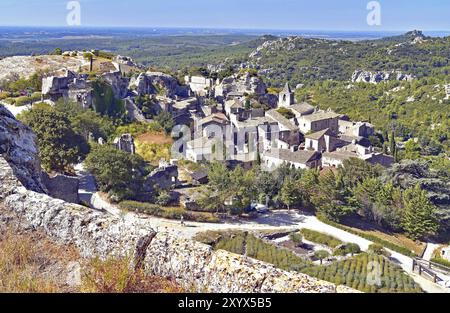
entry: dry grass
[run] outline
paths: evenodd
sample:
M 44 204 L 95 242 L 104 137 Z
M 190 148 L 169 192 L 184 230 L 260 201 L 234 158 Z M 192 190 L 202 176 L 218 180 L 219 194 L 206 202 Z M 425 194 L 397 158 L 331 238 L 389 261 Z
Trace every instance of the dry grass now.
M 146 274 L 142 269 L 135 270 L 129 265 L 133 262 L 127 258 L 118 259 L 114 257 L 104 261 L 97 259 L 90 260 L 87 265 L 82 279 L 83 283 L 81 288 L 83 292 L 96 293 L 179 293 L 184 291 L 179 286 L 167 279 Z
M 68 265 L 71 261 L 79 259 L 77 253 L 72 249 L 59 246 L 54 244 L 37 233 L 32 236 L 21 234 L 15 234 L 9 230 L 0 235 L 0 292 L 30 293 L 53 292 L 65 292 L 71 290 L 64 282 L 66 277 L 65 272 Z
M 137 137 L 137 141 L 144 143 L 151 144 L 156 144 L 160 145 L 171 144 L 173 143 L 173 139 L 163 133 L 149 132 L 141 135 Z
M 176 293 L 184 291 L 176 284 L 165 278 L 148 275 L 142 270 L 133 270 L 130 266 L 130 259 L 112 259 L 101 261 L 97 259 L 91 260 L 82 259 L 75 248 L 59 245 L 50 240 L 46 236 L 36 232 L 28 234 L 18 234 L 10 230 L 0 233 L 0 293 L 54 293 L 77 292 L 102 293 Z M 74 264 L 80 264 L 80 281 L 78 285 L 70 285 L 68 282 L 74 268 L 70 266 Z

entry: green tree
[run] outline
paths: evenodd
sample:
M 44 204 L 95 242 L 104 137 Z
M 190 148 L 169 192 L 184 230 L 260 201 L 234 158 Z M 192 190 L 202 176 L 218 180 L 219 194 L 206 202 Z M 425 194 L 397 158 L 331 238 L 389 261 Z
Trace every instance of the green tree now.
M 61 48 L 55 48 L 53 52 L 51 53 L 54 55 L 62 55 L 63 52 Z
M 420 185 L 417 185 L 413 188 L 409 188 L 405 191 L 403 196 L 405 208 L 402 222 L 402 226 L 411 239 L 418 239 L 425 238 L 428 236 L 436 234 L 439 228 L 439 224 L 436 215 L 436 207 L 428 200 L 426 192 L 421 189 Z
M 63 114 L 52 109 L 38 108 L 24 112 L 19 118 L 26 124 L 32 128 L 33 132 L 37 135 L 38 141 L 40 159 L 45 170 L 49 172 L 53 171 L 60 172 L 70 171 L 73 164 L 78 163 L 88 152 L 89 148 L 85 139 L 74 131 L 68 118 Z
M 106 139 L 113 135 L 115 128 L 113 124 L 109 118 L 101 116 L 101 115 L 91 110 L 84 110 L 78 103 L 67 101 L 61 99 L 55 104 L 54 108 L 59 112 L 63 113 L 70 121 L 75 132 L 82 136 L 87 141 L 89 138 L 89 134 L 92 134 L 95 139 L 101 138 Z
M 344 216 L 348 213 L 344 205 L 341 192 L 341 187 L 337 182 L 336 177 L 332 171 L 328 171 L 328 172 L 318 178 L 318 184 L 314 190 L 311 196 L 311 201 L 314 206 L 319 214 L 324 216 L 329 219 L 337 222 Z
M 284 181 L 280 193 L 280 198 L 283 203 L 287 206 L 288 210 L 290 210 L 292 206 L 297 205 L 301 203 L 301 195 L 296 181 L 295 181 L 290 178 L 289 178 Z
M 101 191 L 108 192 L 112 199 L 118 201 L 126 199 L 131 199 L 137 195 L 142 185 L 144 174 L 145 176 L 144 161 L 139 156 L 129 154 L 119 150 L 112 146 L 108 145 L 95 145 L 91 152 L 86 159 L 85 163 L 86 169 L 94 175 Z
M 421 150 L 419 143 L 412 139 L 409 139 L 405 144 L 405 153 L 404 157 L 405 159 L 416 160 L 416 159 L 420 158 L 420 154 Z
M 170 134 L 172 130 L 175 125 L 175 122 L 172 116 L 169 112 L 165 111 L 161 111 L 158 115 L 155 116 L 155 121 L 162 127 L 166 134 Z
M 321 265 L 323 264 L 323 260 L 329 257 L 330 255 L 330 253 L 328 251 L 324 250 L 319 250 L 314 252 L 314 257 L 319 260 Z
M 93 93 L 93 105 L 95 112 L 99 113 L 100 115 L 109 117 L 115 119 L 124 119 L 126 111 L 123 101 L 115 98 L 114 93 L 111 86 L 101 79 L 97 79 L 92 83 Z

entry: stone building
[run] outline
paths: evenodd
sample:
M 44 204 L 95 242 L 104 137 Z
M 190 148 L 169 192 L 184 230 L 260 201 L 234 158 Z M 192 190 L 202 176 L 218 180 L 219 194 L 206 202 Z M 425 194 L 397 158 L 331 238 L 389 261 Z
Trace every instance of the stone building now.
M 290 107 L 290 106 L 295 104 L 295 96 L 290 87 L 288 83 L 287 82 L 282 92 L 281 91 L 279 95 L 279 99 L 278 106 L 281 107 Z
M 214 80 L 200 76 L 185 76 L 185 83 L 190 87 L 193 92 L 199 95 L 204 96 L 207 94 L 208 90 L 212 89 L 214 85 Z
M 339 130 L 338 120 L 340 115 L 330 110 L 327 111 L 319 111 L 312 114 L 307 115 L 303 116 L 298 119 L 298 126 L 303 134 L 307 134 L 313 132 L 317 132 L 325 129 L 329 129 L 333 132 L 337 134 Z
M 124 152 L 132 154 L 135 154 L 135 145 L 134 140 L 131 134 L 124 134 L 119 137 L 118 137 L 114 140 L 114 144 L 118 150 L 124 151 Z
M 266 151 L 262 154 L 262 158 L 263 164 L 267 169 L 274 169 L 284 164 L 287 164 L 297 169 L 310 169 L 319 167 L 321 158 L 320 153 L 314 151 L 310 151 L 304 150 L 294 151 L 283 149 L 273 149 Z

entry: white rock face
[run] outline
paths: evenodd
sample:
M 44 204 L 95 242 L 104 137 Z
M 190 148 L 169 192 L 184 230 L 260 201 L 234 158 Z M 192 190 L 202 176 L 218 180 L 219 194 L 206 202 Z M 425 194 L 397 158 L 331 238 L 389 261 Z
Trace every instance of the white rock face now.
M 351 78 L 351 82 L 356 83 L 362 82 L 367 83 L 372 83 L 377 84 L 384 81 L 394 80 L 403 81 L 409 81 L 414 80 L 414 76 L 397 71 L 393 71 L 389 72 L 386 71 L 382 72 L 374 72 L 358 70 L 353 73 Z
M 138 95 L 151 94 L 157 94 L 164 91 L 164 96 L 171 98 L 173 98 L 176 96 L 185 97 L 189 96 L 189 86 L 180 86 L 177 80 L 173 77 L 167 74 L 159 72 L 148 72 L 146 73 L 142 73 L 136 78 L 132 78 L 129 85 L 129 89 L 135 91 Z M 162 88 L 159 90 L 157 89 Z
M 12 75 L 20 77 L 28 78 L 39 70 L 46 70 L 50 72 L 64 68 L 77 72 L 80 67 L 86 65 L 87 61 L 81 56 L 73 57 L 53 55 L 45 55 L 43 56 L 18 56 L 8 57 L 0 60 L 0 80 L 6 79 Z
M 230 77 L 224 78 L 222 82 L 215 88 L 215 95 L 225 97 L 230 93 L 234 92 L 252 94 L 261 95 L 265 95 L 267 87 L 261 78 L 253 76 L 247 73 L 242 75 L 235 75 Z

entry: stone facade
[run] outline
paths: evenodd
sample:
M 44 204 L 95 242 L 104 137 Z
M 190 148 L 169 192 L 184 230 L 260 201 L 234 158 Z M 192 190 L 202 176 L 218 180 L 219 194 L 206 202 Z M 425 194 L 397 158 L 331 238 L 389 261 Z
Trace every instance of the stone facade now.
M 143 189 L 144 193 L 153 194 L 156 189 L 170 190 L 178 185 L 178 166 L 176 165 L 170 164 L 164 161 L 160 161 L 159 167 L 153 171 L 146 177 Z
M 194 92 L 201 95 L 205 95 L 209 89 L 213 87 L 214 83 L 213 79 L 209 79 L 204 77 L 198 76 L 185 76 L 185 82 L 191 89 Z
M 282 92 L 280 92 L 279 97 L 278 106 L 281 107 L 289 107 L 294 104 L 295 104 L 295 96 L 290 87 L 288 83 L 287 82 Z

